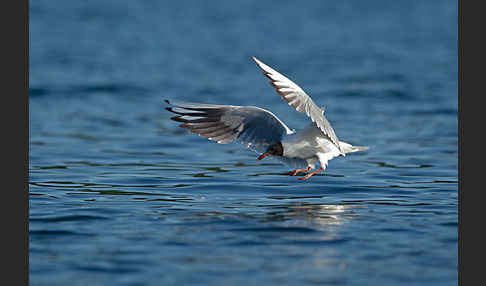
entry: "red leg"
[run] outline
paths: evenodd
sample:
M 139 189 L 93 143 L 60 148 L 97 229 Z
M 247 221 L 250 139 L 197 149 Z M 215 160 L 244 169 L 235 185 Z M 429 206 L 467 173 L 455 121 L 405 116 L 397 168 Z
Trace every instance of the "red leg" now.
M 308 179 L 318 172 L 324 170 L 324 168 L 320 168 L 315 171 L 306 175 L 305 177 L 297 179 L 300 180 L 304 180 Z
M 288 173 L 288 175 L 293 176 L 295 176 L 297 173 L 302 172 L 307 172 L 311 170 L 311 169 L 312 168 L 308 167 L 305 169 L 297 169 Z

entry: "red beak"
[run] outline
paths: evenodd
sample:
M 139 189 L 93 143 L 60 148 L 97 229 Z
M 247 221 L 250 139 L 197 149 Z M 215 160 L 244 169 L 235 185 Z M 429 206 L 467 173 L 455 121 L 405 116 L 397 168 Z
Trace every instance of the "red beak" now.
M 269 153 L 265 153 L 261 155 L 260 155 L 257 160 L 261 160 L 270 155 Z

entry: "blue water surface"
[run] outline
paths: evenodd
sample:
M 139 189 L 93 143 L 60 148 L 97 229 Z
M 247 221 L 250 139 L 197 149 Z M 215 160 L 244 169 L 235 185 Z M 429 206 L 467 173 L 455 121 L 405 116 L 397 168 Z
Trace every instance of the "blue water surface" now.
M 29 167 L 29 265 L 31 285 L 421 285 L 457 285 L 458 250 L 457 1 L 111 1 L 55 1 L 39 0 L 30 2 L 29 113 L 30 132 Z M 238 144 L 220 145 L 189 133 L 170 120 L 163 99 L 238 105 L 254 105 L 271 110 L 291 128 L 301 128 L 308 124 L 306 116 L 293 110 L 277 95 L 250 57 L 254 55 L 300 85 L 326 113 L 340 140 L 371 149 L 331 160 L 326 170 L 303 182 L 286 175 L 290 169 L 276 160 L 255 161 L 258 155 Z

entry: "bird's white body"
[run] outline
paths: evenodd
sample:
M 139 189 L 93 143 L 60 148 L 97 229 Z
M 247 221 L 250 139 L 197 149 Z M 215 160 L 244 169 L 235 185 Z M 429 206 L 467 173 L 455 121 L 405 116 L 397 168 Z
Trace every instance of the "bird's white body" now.
M 306 128 L 293 133 L 284 135 L 281 142 L 284 150 L 283 156 L 290 158 L 298 158 L 306 160 L 307 166 L 313 169 L 316 167 L 316 163 L 319 162 L 322 168 L 325 169 L 329 160 L 340 155 L 344 156 L 347 153 L 363 150 L 364 147 L 355 147 L 345 142 L 341 141 L 339 143 L 344 152 L 342 153 L 332 141 L 325 135 L 322 132 L 316 125 L 312 123 Z

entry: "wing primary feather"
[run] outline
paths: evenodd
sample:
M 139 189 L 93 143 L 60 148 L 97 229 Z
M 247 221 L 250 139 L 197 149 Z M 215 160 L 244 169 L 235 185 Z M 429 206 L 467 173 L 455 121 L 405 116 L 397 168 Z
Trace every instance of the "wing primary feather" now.
M 172 108 L 168 107 L 165 109 L 167 110 L 174 113 L 179 115 L 190 116 L 200 117 L 203 116 L 207 116 L 207 113 L 197 113 L 183 112 L 177 111 Z
M 233 135 L 232 133 L 227 133 L 223 134 L 214 136 L 211 137 L 211 140 L 217 141 L 219 144 L 219 141 L 226 139 Z
M 200 123 L 213 122 L 217 122 L 220 120 L 217 118 L 204 118 L 189 120 L 190 119 L 185 119 L 180 116 L 177 116 L 169 118 L 174 121 L 188 123 Z
M 205 129 L 215 127 L 222 127 L 226 126 L 224 124 L 220 122 L 215 122 L 217 123 L 202 123 L 190 125 L 192 123 L 185 123 L 178 126 L 182 128 L 197 129 L 195 130 L 201 129 Z
M 191 129 L 189 130 L 193 131 L 197 133 L 204 134 L 212 134 L 216 132 L 218 132 L 222 130 L 226 130 L 226 132 L 230 131 L 232 130 L 226 127 L 213 127 L 215 128 L 201 129 Z
M 220 129 L 213 131 L 207 132 L 209 133 L 203 132 L 199 133 L 202 135 L 207 135 L 212 137 L 216 137 L 224 134 L 231 133 L 231 129 L 226 128 L 224 129 Z

